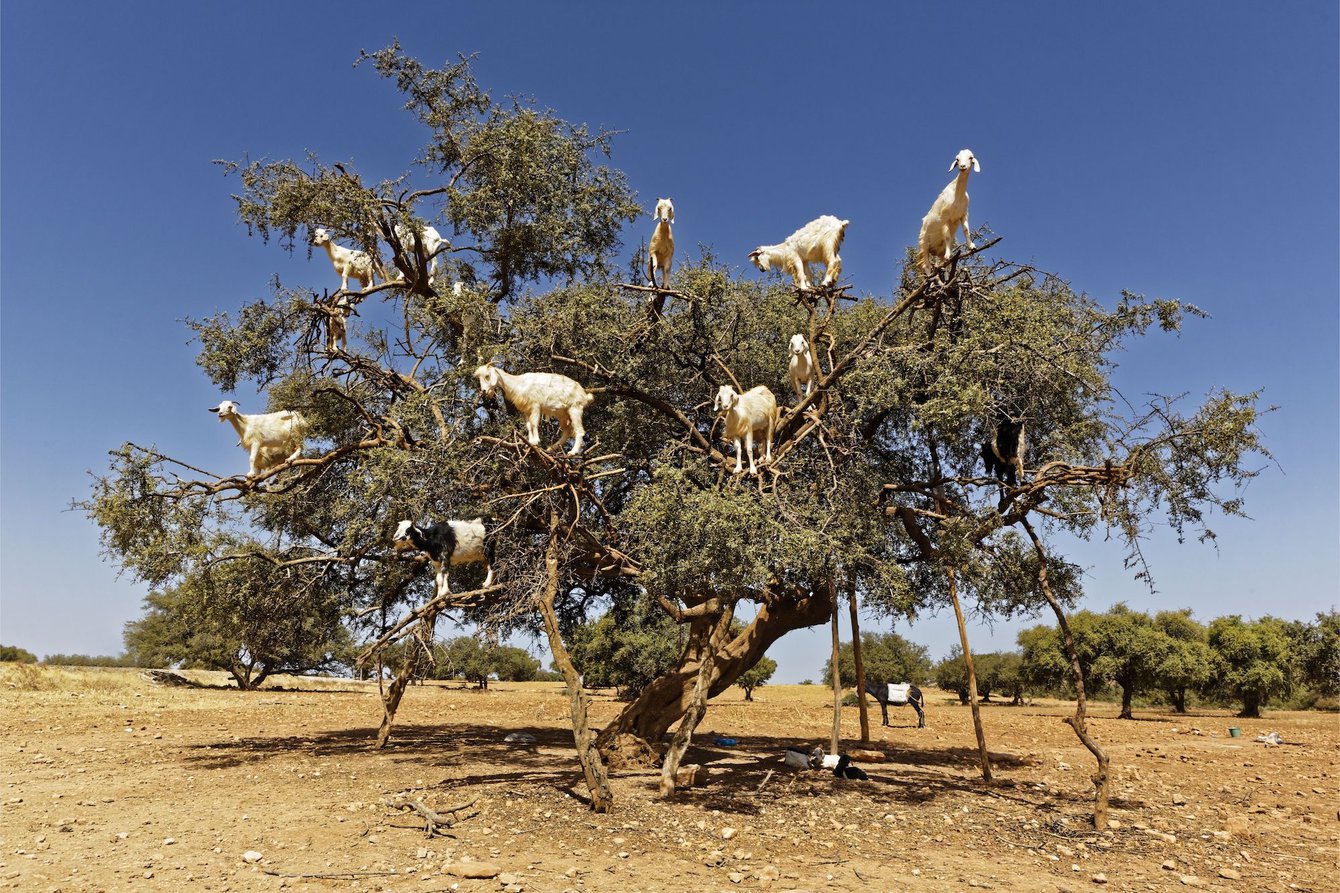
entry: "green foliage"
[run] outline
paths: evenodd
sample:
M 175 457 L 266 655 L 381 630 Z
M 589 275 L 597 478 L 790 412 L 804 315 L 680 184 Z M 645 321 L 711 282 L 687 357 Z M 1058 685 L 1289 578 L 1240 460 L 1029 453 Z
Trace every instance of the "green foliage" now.
M 862 656 L 866 679 L 880 684 L 904 682 L 919 684 L 930 678 L 931 666 L 927 648 L 906 639 L 894 631 L 883 633 L 862 633 Z M 857 684 L 852 642 L 844 642 L 839 647 L 839 680 L 843 688 L 851 688 Z M 832 685 L 831 659 L 821 667 L 823 685 Z
M 259 558 L 243 558 L 204 566 L 184 577 L 181 583 L 148 594 L 144 618 L 127 623 L 124 634 L 129 665 L 151 667 L 172 666 L 230 671 L 241 689 L 257 688 L 272 673 L 309 673 L 349 662 L 351 644 L 343 621 L 341 600 L 330 579 L 311 580 Z
M 572 660 L 587 687 L 615 687 L 618 698 L 635 698 L 647 684 L 676 665 L 684 648 L 680 628 L 655 606 L 637 602 L 626 611 L 616 607 L 593 622 L 575 629 L 568 642 Z
M 1024 677 L 1022 654 L 1014 652 L 986 652 L 973 655 L 978 697 L 989 702 L 993 693 L 1006 694 L 1014 704 L 1022 703 L 1025 691 L 1030 688 L 1030 681 Z M 968 702 L 968 679 L 966 662 L 963 658 L 961 648 L 954 646 L 948 655 L 933 667 L 933 678 L 940 689 L 956 693 L 963 704 Z
M 36 663 L 37 659 L 36 655 L 18 646 L 0 645 L 0 662 L 29 663 Z
M 1231 697 L 1243 703 L 1242 717 L 1260 716 L 1260 708 L 1274 699 L 1291 693 L 1296 680 L 1289 623 L 1267 615 L 1255 621 L 1244 621 L 1239 614 L 1214 619 L 1208 626 L 1208 643 L 1216 658 L 1216 668 L 1210 690 L 1222 697 Z
M 1322 697 L 1333 698 L 1340 694 L 1340 612 L 1333 610 L 1317 614 L 1315 623 L 1298 623 L 1293 630 L 1294 647 L 1297 657 L 1300 679 L 1306 685 L 1312 688 Z
M 759 659 L 757 663 L 738 678 L 736 683 L 744 690 L 746 700 L 753 700 L 753 690 L 764 685 L 775 672 L 778 666 L 775 660 L 765 656 Z
M 1163 611 L 1154 616 L 1154 623 L 1167 639 L 1164 652 L 1155 670 L 1155 684 L 1166 692 L 1175 710 L 1185 712 L 1188 692 L 1204 689 L 1212 678 L 1215 667 L 1214 655 L 1208 644 L 1206 628 L 1192 618 L 1190 608 L 1176 611 Z

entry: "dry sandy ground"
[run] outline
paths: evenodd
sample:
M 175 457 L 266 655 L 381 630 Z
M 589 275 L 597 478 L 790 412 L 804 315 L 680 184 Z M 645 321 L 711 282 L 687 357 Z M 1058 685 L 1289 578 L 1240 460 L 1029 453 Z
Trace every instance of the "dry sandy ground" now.
M 892 728 L 874 728 L 874 741 L 891 759 L 867 766 L 870 782 L 837 781 L 827 772 L 786 770 L 779 757 L 786 744 L 812 745 L 827 739 L 831 693 L 818 686 L 766 686 L 747 704 L 736 689 L 714 701 L 689 758 L 710 766 L 709 782 L 666 804 L 655 799 L 655 773 L 625 773 L 614 779 L 615 812 L 599 817 L 585 806 L 560 684 L 501 684 L 486 693 L 431 685 L 407 693 L 393 747 L 380 753 L 367 749 L 380 709 L 374 687 L 303 680 L 303 691 L 182 690 L 152 686 L 130 671 L 25 670 L 2 668 L 0 887 L 39 891 L 498 891 L 899 890 L 1151 890 L 1193 887 L 1226 890 L 1338 890 L 1340 720 L 1333 714 L 1270 713 L 1263 720 L 1237 721 L 1224 712 L 1180 716 L 1140 710 L 1137 721 L 1117 721 L 1109 704 L 1092 725 L 1114 760 L 1114 827 L 1100 834 L 1086 828 L 1091 760 L 1059 718 L 1067 706 L 1054 702 L 984 709 L 996 780 L 983 785 L 977 770 L 969 712 L 935 692 L 928 707 L 929 729 L 917 730 L 910 708 L 892 711 Z M 420 821 L 383 803 L 402 792 L 438 809 L 476 798 L 478 814 L 456 825 L 453 837 L 426 838 Z M 494 863 L 503 875 L 485 881 L 450 874 L 472 860 Z M 532 732 L 538 745 L 520 749 L 501 742 L 514 729 Z M 597 695 L 593 717 L 603 723 L 620 705 Z M 859 735 L 855 708 L 843 716 L 848 745 Z M 1252 740 L 1273 729 L 1287 742 L 1272 748 Z M 717 734 L 738 738 L 735 748 L 710 746 Z M 263 854 L 256 865 L 242 861 L 249 849 Z M 1230 724 L 1242 727 L 1242 739 L 1226 737 Z

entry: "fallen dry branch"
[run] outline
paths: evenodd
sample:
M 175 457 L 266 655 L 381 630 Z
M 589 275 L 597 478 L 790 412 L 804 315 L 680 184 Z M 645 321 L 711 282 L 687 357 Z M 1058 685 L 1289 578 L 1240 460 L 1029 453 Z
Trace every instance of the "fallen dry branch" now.
M 421 801 L 413 799 L 397 800 L 389 797 L 382 801 L 384 805 L 403 814 L 407 809 L 424 819 L 426 836 L 431 837 L 436 835 L 447 836 L 442 829 L 448 829 L 461 822 L 478 815 L 478 810 L 467 811 L 478 801 L 478 794 L 463 803 L 436 812 Z

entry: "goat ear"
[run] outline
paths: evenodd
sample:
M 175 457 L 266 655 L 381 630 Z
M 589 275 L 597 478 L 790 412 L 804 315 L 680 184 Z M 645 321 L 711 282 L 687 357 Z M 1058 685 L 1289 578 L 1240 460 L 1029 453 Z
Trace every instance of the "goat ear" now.
M 954 172 L 957 168 L 957 159 L 955 159 L 948 168 L 948 172 Z
M 974 172 L 980 172 L 980 165 L 974 155 L 972 160 L 972 164 Z

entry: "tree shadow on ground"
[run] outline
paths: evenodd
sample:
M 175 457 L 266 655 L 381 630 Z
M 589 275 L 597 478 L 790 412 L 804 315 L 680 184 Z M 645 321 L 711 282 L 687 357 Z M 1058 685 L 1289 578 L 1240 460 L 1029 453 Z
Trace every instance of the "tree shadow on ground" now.
M 450 772 L 451 787 L 541 785 L 584 801 L 586 796 L 570 730 L 547 727 L 501 727 L 473 724 L 397 724 L 387 749 L 373 750 L 375 731 L 372 727 L 331 730 L 304 735 L 256 736 L 189 747 L 184 760 L 201 770 L 233 768 L 291 756 L 361 760 L 407 765 L 417 778 L 430 771 Z M 921 806 L 953 794 L 988 795 L 1037 806 L 1037 800 L 1018 793 L 1023 785 L 1018 779 L 987 784 L 974 779 L 979 759 L 975 748 L 875 746 L 889 755 L 888 763 L 863 763 L 869 781 L 838 780 L 829 770 L 794 770 L 781 760 L 787 746 L 809 749 L 814 743 L 767 736 L 735 736 L 738 743 L 728 748 L 708 743 L 690 747 L 681 765 L 701 764 L 709 770 L 708 784 L 679 791 L 676 801 L 732 814 L 751 815 L 780 802 L 788 808 L 800 808 L 810 796 L 838 796 L 877 801 L 887 808 Z M 616 797 L 654 798 L 660 781 L 660 769 L 646 768 L 611 772 Z M 1036 760 L 998 751 L 990 756 L 997 770 L 1024 769 L 1036 765 Z M 503 739 L 512 732 L 531 734 L 535 743 L 522 746 L 506 744 Z

